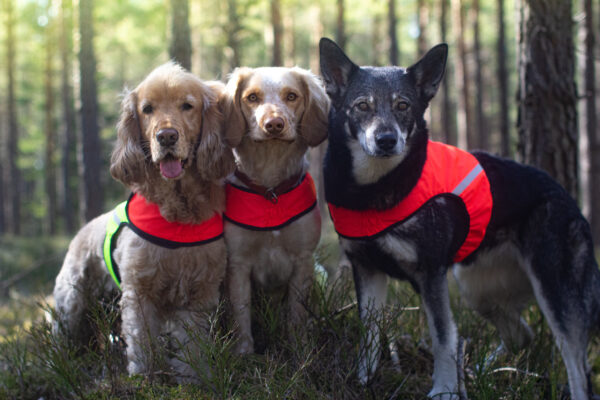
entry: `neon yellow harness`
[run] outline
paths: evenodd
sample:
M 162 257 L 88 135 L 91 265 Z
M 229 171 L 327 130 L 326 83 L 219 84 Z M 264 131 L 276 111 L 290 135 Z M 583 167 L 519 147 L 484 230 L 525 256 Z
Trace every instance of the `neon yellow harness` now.
M 126 209 L 127 201 L 124 201 L 117 206 L 113 211 L 106 225 L 106 234 L 103 246 L 103 256 L 108 270 L 116 284 L 121 290 L 121 282 L 120 275 L 117 269 L 114 268 L 115 264 L 112 255 L 112 251 L 115 245 L 114 242 L 120 229 L 124 226 L 129 224 L 129 220 L 127 216 Z

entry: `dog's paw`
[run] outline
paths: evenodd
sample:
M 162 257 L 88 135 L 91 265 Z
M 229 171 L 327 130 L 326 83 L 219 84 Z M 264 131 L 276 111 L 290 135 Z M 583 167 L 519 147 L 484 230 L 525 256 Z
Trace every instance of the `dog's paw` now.
M 433 400 L 459 400 L 460 398 L 457 392 L 457 389 L 451 390 L 446 387 L 438 388 L 434 387 L 428 394 L 427 396 Z
M 243 336 L 244 337 L 240 337 L 237 343 L 236 349 L 236 353 L 241 355 L 246 354 L 250 354 L 254 353 L 254 343 L 252 338 L 251 337 Z

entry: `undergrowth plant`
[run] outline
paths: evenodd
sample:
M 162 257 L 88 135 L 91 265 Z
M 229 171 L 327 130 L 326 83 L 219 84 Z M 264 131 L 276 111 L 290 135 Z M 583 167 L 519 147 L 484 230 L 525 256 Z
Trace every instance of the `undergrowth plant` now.
M 9 333 L 0 343 L 0 399 L 347 399 L 425 399 L 431 384 L 433 365 L 426 319 L 418 296 L 407 283 L 393 282 L 389 284 L 388 301 L 382 320 L 377 321 L 383 333 L 379 367 L 369 386 L 358 385 L 356 375 L 359 344 L 366 333 L 358 315 L 351 274 L 347 272 L 317 279 L 306 307 L 308 315 L 307 324 L 291 331 L 287 328 L 281 299 L 256 295 L 253 331 L 258 353 L 244 356 L 236 355 L 234 328 L 228 320 L 226 303 L 207 319 L 208 334 L 187 327 L 189 336 L 198 352 L 181 352 L 179 346 L 168 334 L 155 339 L 152 350 L 153 372 L 148 376 L 128 377 L 124 353 L 125 345 L 118 335 L 119 313 L 116 303 L 98 303 L 88 317 L 96 333 L 90 342 L 81 347 L 64 337 L 52 335 L 51 325 L 42 316 L 51 315 L 52 309 L 44 303 L 37 306 L 38 319 L 27 329 L 16 327 L 2 329 Z M 536 306 L 529 307 L 523 314 L 536 335 L 529 347 L 514 354 L 503 351 L 499 338 L 492 326 L 462 304 L 451 281 L 452 304 L 459 333 L 464 340 L 464 381 L 469 399 L 568 399 L 567 377 L 560 354 L 553 342 L 552 334 Z M 166 361 L 177 356 L 192 367 L 198 378 L 191 384 L 178 384 Z M 592 376 L 597 392 L 600 373 L 600 340 L 595 337 L 589 348 Z

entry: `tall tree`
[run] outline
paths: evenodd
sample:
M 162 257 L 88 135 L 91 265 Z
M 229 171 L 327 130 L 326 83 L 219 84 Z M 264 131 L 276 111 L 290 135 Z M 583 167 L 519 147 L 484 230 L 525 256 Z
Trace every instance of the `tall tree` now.
M 452 0 L 453 20 L 457 22 L 454 26 L 456 43 L 458 47 L 458 56 L 455 63 L 455 77 L 456 87 L 458 94 L 457 121 L 457 142 L 458 146 L 464 149 L 468 148 L 473 145 L 473 137 L 471 120 L 470 93 L 470 78 L 467 60 L 467 53 L 465 33 L 466 24 L 465 23 L 465 12 L 462 0 Z
M 506 38 L 505 29 L 504 6 L 504 0 L 497 0 L 497 22 L 498 28 L 497 51 L 497 58 L 496 62 L 497 68 L 497 77 L 499 88 L 499 93 L 500 115 L 499 114 L 500 124 L 501 154 L 506 157 L 510 157 L 512 154 L 510 144 L 508 96 L 508 77 L 506 65 L 506 58 L 507 58 L 505 38 Z
M 489 133 L 487 129 L 486 117 L 484 110 L 484 94 L 485 88 L 483 80 L 483 69 L 481 52 L 480 23 L 480 0 L 473 0 L 472 6 L 473 16 L 473 44 L 475 67 L 475 89 L 476 93 L 475 100 L 475 128 L 478 132 L 473 136 L 477 138 L 477 147 L 484 150 L 489 150 Z
M 47 206 L 47 218 L 48 232 L 52 235 L 56 234 L 57 230 L 57 225 L 56 221 L 57 213 L 57 198 L 55 158 L 56 146 L 56 130 L 54 114 L 55 110 L 54 93 L 54 86 L 53 88 L 54 76 L 53 57 L 55 53 L 54 45 L 55 39 L 53 32 L 53 28 L 54 22 L 50 15 L 51 2 L 47 2 L 46 14 L 48 18 L 45 31 L 46 40 L 45 45 L 45 72 L 44 76 L 45 96 L 45 172 L 44 178 Z
M 399 61 L 398 49 L 397 32 L 397 20 L 395 2 L 397 0 L 388 0 L 388 18 L 389 40 L 390 47 L 389 52 L 391 65 L 398 65 Z M 375 26 L 374 29 L 378 29 Z
M 445 143 L 456 145 L 457 144 L 456 131 L 453 116 L 452 99 L 450 95 L 450 88 L 453 74 L 452 73 L 452 63 L 447 63 L 447 70 L 441 86 L 441 122 Z M 449 0 L 441 0 L 440 13 L 440 33 L 442 42 L 448 42 L 447 20 L 448 18 L 448 6 Z
M 271 20 L 273 32 L 273 40 L 272 61 L 272 65 L 277 66 L 283 65 L 282 52 L 283 28 L 283 23 L 281 15 L 281 5 L 280 0 L 271 0 Z
M 417 56 L 420 57 L 424 55 L 428 51 L 427 36 L 427 28 L 429 16 L 428 13 L 428 5 L 426 0 L 417 0 L 417 15 L 418 23 L 419 35 L 417 39 Z
M 237 0 L 227 0 L 228 23 L 225 28 L 227 39 L 227 44 L 231 51 L 231 56 L 229 62 L 231 70 L 241 65 L 241 48 L 239 40 L 239 37 L 241 29 L 237 7 Z
M 595 43 L 593 9 L 593 0 L 582 0 L 583 9 L 585 13 L 584 30 L 585 61 L 584 65 L 585 105 L 585 129 L 588 142 L 588 157 L 590 161 L 589 198 L 592 233 L 596 244 L 600 243 L 600 139 L 598 136 L 596 106 L 595 71 Z
M 20 172 L 17 165 L 17 160 L 19 155 L 17 111 L 15 92 L 15 62 L 16 56 L 15 52 L 16 44 L 16 39 L 14 35 L 14 28 L 16 21 L 14 15 L 13 0 L 5 0 L 6 28 L 6 46 L 7 90 L 7 102 L 8 126 L 6 151 L 7 169 L 6 173 L 7 177 L 5 181 L 8 185 L 8 194 L 6 198 L 8 201 L 8 211 L 6 214 L 8 225 L 8 231 L 16 235 L 20 234 L 20 201 L 21 183 Z
M 336 0 L 337 9 L 336 30 L 336 41 L 340 48 L 345 49 L 346 40 L 345 23 L 345 7 L 344 0 Z
M 81 158 L 80 169 L 82 185 L 80 193 L 80 208 L 84 221 L 89 221 L 102 212 L 102 188 L 100 176 L 101 164 L 101 145 L 97 120 L 98 109 L 96 79 L 96 64 L 93 40 L 94 36 L 93 21 L 93 0 L 79 0 L 79 15 L 80 49 L 79 53 L 80 75 L 81 121 Z
M 519 150 L 523 161 L 546 170 L 566 188 L 573 198 L 578 199 L 578 137 L 577 124 L 574 50 L 573 37 L 573 25 L 571 17 L 572 1 L 522 0 L 520 7 L 521 15 L 519 33 L 519 61 L 518 116 Z
M 191 63 L 192 53 L 191 38 L 189 22 L 189 5 L 188 0 L 170 0 L 171 10 L 171 35 L 169 49 L 169 57 L 191 72 Z
M 72 0 L 62 0 L 60 12 L 60 36 L 59 40 L 61 64 L 60 68 L 61 72 L 61 88 L 62 110 L 63 117 L 62 121 L 61 148 L 61 177 L 61 209 L 64 219 L 66 232 L 69 234 L 75 232 L 76 222 L 75 216 L 73 212 L 75 204 L 76 192 L 73 187 L 76 180 L 74 174 L 77 170 L 76 165 L 76 156 L 75 113 L 71 80 L 73 43 L 72 42 L 73 17 Z

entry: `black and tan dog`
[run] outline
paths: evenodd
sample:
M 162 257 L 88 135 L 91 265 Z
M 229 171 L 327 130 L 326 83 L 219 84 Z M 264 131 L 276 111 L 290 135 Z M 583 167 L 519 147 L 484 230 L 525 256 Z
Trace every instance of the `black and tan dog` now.
M 446 399 L 457 398 L 457 334 L 449 303 L 446 273 L 452 265 L 463 296 L 472 307 L 495 324 L 505 345 L 510 348 L 523 347 L 531 340 L 532 332 L 520 315 L 529 300 L 535 297 L 551 328 L 566 365 L 572 399 L 584 400 L 592 397 L 586 353 L 590 330 L 598 326 L 600 317 L 600 272 L 594 258 L 590 229 L 573 200 L 562 187 L 542 171 L 481 152 L 469 153 L 430 140 L 423 116 L 443 77 L 447 55 L 447 45 L 433 47 L 419 62 L 408 68 L 388 67 L 380 68 L 356 66 L 331 40 L 321 39 L 321 69 L 332 104 L 329 119 L 329 145 L 325 162 L 326 197 L 344 251 L 352 263 L 361 316 L 366 322 L 371 311 L 380 314 L 385 301 L 388 276 L 409 281 L 422 298 L 432 338 L 434 355 L 433 387 L 428 396 Z M 358 373 L 360 382 L 367 383 L 377 367 L 380 331 L 375 322 L 369 322 Z

